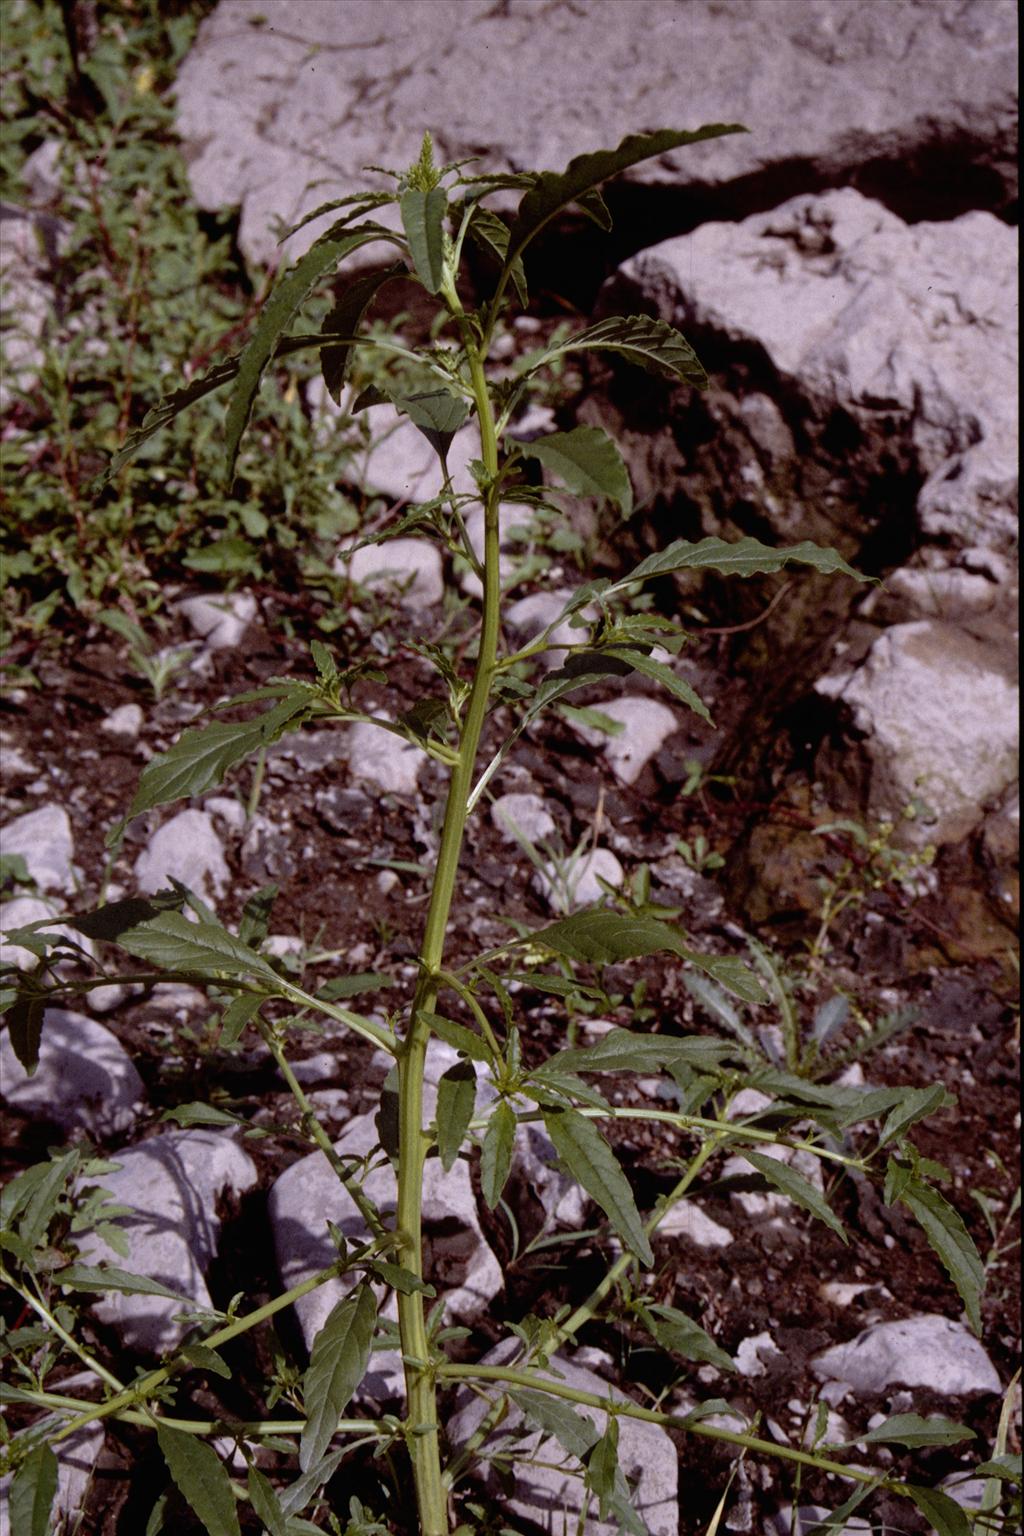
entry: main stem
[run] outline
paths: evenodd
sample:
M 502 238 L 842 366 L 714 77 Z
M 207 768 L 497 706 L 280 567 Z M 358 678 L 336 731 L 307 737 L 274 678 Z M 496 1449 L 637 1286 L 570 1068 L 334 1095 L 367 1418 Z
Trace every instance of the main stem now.
M 425 1058 L 430 1031 L 422 1016 L 435 1006 L 449 917 L 459 863 L 480 736 L 486 716 L 496 662 L 500 611 L 498 488 L 494 482 L 485 495 L 484 597 L 479 650 L 456 762 L 451 774 L 437 864 L 420 953 L 420 975 L 413 1002 L 409 1031 L 399 1054 L 399 1158 L 397 1224 L 402 1264 L 422 1279 L 422 1195 L 424 1164 L 430 1138 L 423 1125 L 423 1086 Z M 431 1365 L 422 1294 L 397 1295 L 407 1395 L 406 1435 L 414 1476 L 422 1536 L 445 1536 L 449 1529 L 446 1492 L 441 1473 L 435 1367 Z M 480 430 L 483 466 L 494 477 L 498 469 L 495 424 L 481 356 L 468 327 L 463 328 Z M 453 292 L 445 296 L 461 323 L 462 308 Z

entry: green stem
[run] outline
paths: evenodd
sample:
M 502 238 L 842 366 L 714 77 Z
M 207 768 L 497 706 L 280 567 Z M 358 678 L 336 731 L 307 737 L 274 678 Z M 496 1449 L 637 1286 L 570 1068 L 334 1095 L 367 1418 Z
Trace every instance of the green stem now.
M 60 1323 L 43 1300 L 21 1285 L 0 1267 L 0 1279 L 12 1289 L 43 1321 L 84 1364 L 116 1391 L 123 1391 L 123 1382 L 93 1357 Z
M 230 1436 L 242 1439 L 259 1439 L 285 1435 L 300 1436 L 307 1425 L 305 1419 L 248 1421 L 228 1419 L 205 1420 L 186 1419 L 160 1415 L 160 1424 L 198 1436 Z M 80 1410 L 84 1400 L 57 1393 L 18 1388 L 18 1399 L 42 1408 L 57 1411 Z M 394 1424 L 384 1420 L 340 1419 L 333 1430 L 337 1434 L 356 1434 L 384 1438 L 394 1433 Z M 153 1427 L 152 1413 L 125 1408 L 116 1414 L 119 1421 Z M 51 1438 L 51 1442 L 67 1435 L 71 1430 L 66 1427 Z
M 413 1001 L 409 1031 L 399 1054 L 399 1158 L 397 1218 L 401 1262 L 422 1279 L 422 1201 L 424 1162 L 430 1139 L 423 1126 L 423 1075 L 430 1030 L 421 1013 L 434 1010 L 439 988 L 447 928 L 458 869 L 479 742 L 487 712 L 497 653 L 500 611 L 498 488 L 493 483 L 485 498 L 484 596 L 479 650 L 460 741 L 458 759 L 452 769 L 435 874 L 420 953 L 421 972 Z M 449 1529 L 446 1494 L 441 1474 L 436 1396 L 436 1367 L 431 1361 L 422 1294 L 398 1295 L 398 1310 L 407 1392 L 407 1439 L 417 1492 L 421 1536 L 444 1536 Z M 482 361 L 453 287 L 444 295 L 463 330 L 481 436 L 482 461 L 493 477 L 498 469 L 495 424 Z

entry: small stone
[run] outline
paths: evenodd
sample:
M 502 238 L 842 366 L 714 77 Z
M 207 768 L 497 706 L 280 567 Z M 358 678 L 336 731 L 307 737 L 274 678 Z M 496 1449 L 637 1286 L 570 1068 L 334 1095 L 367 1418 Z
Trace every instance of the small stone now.
M 396 502 L 426 501 L 442 493 L 442 476 L 437 455 L 421 432 L 406 418 L 398 416 L 390 404 L 369 407 L 363 414 L 374 440 L 362 465 L 360 479 L 364 486 Z M 468 467 L 471 459 L 480 457 L 479 434 L 471 427 L 463 427 L 455 435 L 449 447 L 447 461 L 453 487 L 457 494 L 476 494 L 477 488 Z
M 136 739 L 141 731 L 144 721 L 143 711 L 139 705 L 134 703 L 127 703 L 113 710 L 101 724 L 101 729 L 108 734 L 129 739 Z
M 615 889 L 622 885 L 624 870 L 616 855 L 607 848 L 598 848 L 579 856 L 573 854 L 561 859 L 547 859 L 534 875 L 533 882 L 555 913 L 569 913 L 600 900 L 608 894 L 600 881 L 605 881 Z
M 664 704 L 640 695 L 628 695 L 594 704 L 593 708 L 623 726 L 622 734 L 612 735 L 580 723 L 573 728 L 589 745 L 601 748 L 612 770 L 623 783 L 633 784 L 665 742 L 679 727 L 679 722 L 674 712 Z
M 120 1042 L 107 1028 L 81 1013 L 53 1008 L 45 1010 L 36 1071 L 30 1078 L 16 1057 L 7 1031 L 0 1039 L 0 1075 L 8 1103 L 28 1116 L 54 1122 L 67 1132 L 82 1130 L 98 1139 L 126 1132 L 137 1120 L 144 1094 L 142 1081 Z
M 767 1536 L 806 1536 L 822 1522 L 831 1512 L 823 1506 L 813 1505 L 799 1506 L 794 1513 L 793 1506 L 787 1504 L 768 1519 Z M 827 1527 L 829 1536 L 860 1536 L 863 1532 L 870 1536 L 872 1529 L 871 1523 L 858 1516 L 854 1515 L 845 1520 L 841 1527 L 831 1524 Z
M 420 608 L 439 603 L 443 597 L 444 583 L 441 557 L 437 547 L 423 539 L 409 538 L 396 538 L 379 545 L 362 546 L 350 556 L 339 555 L 334 564 L 337 574 L 348 575 L 353 582 L 368 589 L 395 592 L 403 607 Z
M 349 727 L 346 745 L 352 778 L 369 782 L 382 792 L 411 796 L 417 795 L 419 772 L 429 758 L 424 751 L 389 731 L 368 722 L 360 721 Z
M 556 623 L 573 593 L 571 588 L 532 593 L 519 599 L 507 607 L 504 616 L 507 626 L 517 634 L 518 641 L 523 644 L 537 637 L 550 625 L 555 625 L 548 637 L 549 648 L 537 657 L 541 664 L 549 669 L 563 664 L 565 647 L 581 644 L 586 638 L 587 628 L 572 628 L 571 617 Z
M 766 1330 L 760 1333 L 743 1339 L 734 1352 L 734 1358 L 738 1372 L 745 1377 L 752 1378 L 764 1376 L 767 1371 L 767 1362 L 776 1356 L 780 1356 L 782 1352 Z
M 128 1258 L 118 1254 L 98 1235 L 87 1232 L 81 1241 L 81 1259 L 86 1264 L 105 1262 L 154 1279 L 194 1301 L 198 1308 L 210 1308 L 211 1301 L 204 1276 L 217 1252 L 222 1223 L 215 1213 L 219 1198 L 226 1193 L 241 1195 L 258 1184 L 257 1169 L 238 1143 L 235 1133 L 192 1128 L 158 1135 L 117 1154 L 118 1170 L 103 1174 L 98 1181 L 116 1203 L 130 1207 L 132 1214 L 115 1218 L 129 1244 Z M 94 1309 L 99 1320 L 116 1328 L 125 1346 L 156 1353 L 179 1344 L 191 1325 L 174 1319 L 184 1309 L 181 1301 L 159 1296 L 112 1292 L 95 1303 Z
M 0 735 L 0 763 L 5 778 L 10 779 L 36 775 L 39 771 L 37 765 L 24 756 L 19 745 L 11 740 L 9 734 L 3 731 Z
M 57 1488 L 46 1529 L 50 1531 L 74 1531 L 83 1508 L 105 1437 L 104 1424 L 95 1422 L 86 1425 L 51 1446 L 57 1458 Z M 0 1481 L 0 1536 L 21 1536 L 10 1526 L 9 1495 L 13 1474 L 5 1474 Z M 96 1378 L 90 1373 L 60 1381 L 60 1393 L 70 1395 L 72 1387 L 86 1381 L 93 1385 Z M 88 1399 L 83 1397 L 83 1411 L 87 1407 Z
M 238 832 L 244 831 L 246 824 L 246 809 L 237 798 L 221 795 L 208 797 L 204 802 L 203 809 L 209 814 L 220 819 L 230 830 Z
M 52 902 L 43 900 L 37 897 L 22 896 L 5 903 L 0 908 L 0 937 L 20 928 L 58 916 L 60 909 Z M 32 969 L 37 963 L 37 957 L 26 947 L 3 941 L 0 945 L 0 964 L 14 965 L 21 970 Z M 54 929 L 46 931 L 55 934 L 63 932 L 69 937 L 83 942 L 81 936 L 55 925 Z
M 255 595 L 237 592 L 212 596 L 201 594 L 180 601 L 176 606 L 195 632 L 203 641 L 208 651 L 234 648 L 239 645 L 248 627 L 256 617 L 257 605 Z
M 145 894 L 151 894 L 166 888 L 173 877 L 205 901 L 209 902 L 222 895 L 230 882 L 230 872 L 225 860 L 223 847 L 209 815 L 203 811 L 187 809 L 178 813 L 158 829 L 136 861 L 134 871 L 139 890 Z
M 734 1241 L 734 1235 L 728 1228 L 715 1221 L 699 1206 L 685 1200 L 675 1204 L 658 1226 L 656 1236 L 661 1237 L 683 1237 L 696 1246 L 704 1248 L 725 1248 Z
M 556 831 L 556 824 L 541 795 L 527 793 L 510 793 L 497 798 L 491 808 L 491 820 L 505 841 L 517 842 L 512 827 L 528 842 L 537 845 Z
M 943 1395 L 956 1396 L 973 1392 L 1000 1393 L 1000 1377 L 982 1346 L 962 1323 L 931 1313 L 905 1319 L 871 1326 L 846 1343 L 828 1349 L 811 1362 L 812 1371 L 820 1380 L 841 1382 L 861 1395 L 879 1394 L 895 1384 L 922 1387 Z
M 56 890 L 70 895 L 74 888 L 75 874 L 72 862 L 74 848 L 70 821 L 65 807 L 50 803 L 25 814 L 6 824 L 2 831 L 3 853 L 10 855 L 17 854 L 23 857 L 29 873 L 41 892 Z
M 795 1214 L 796 1208 L 790 1197 L 774 1191 L 769 1192 L 739 1191 L 731 1194 L 731 1200 L 748 1218 L 776 1228 L 784 1226 L 786 1217 Z M 823 1192 L 824 1186 L 819 1159 L 812 1153 L 767 1143 L 757 1148 L 761 1155 L 790 1166 L 818 1191 Z M 728 1157 L 721 1168 L 721 1179 L 746 1178 L 759 1171 L 741 1154 Z

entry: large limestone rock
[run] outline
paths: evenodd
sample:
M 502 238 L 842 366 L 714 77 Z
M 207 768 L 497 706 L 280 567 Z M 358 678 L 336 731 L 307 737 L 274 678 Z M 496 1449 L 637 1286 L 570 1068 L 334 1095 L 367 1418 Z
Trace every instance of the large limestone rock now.
M 144 1085 L 126 1051 L 110 1030 L 79 1012 L 53 1008 L 45 1011 L 40 1041 L 38 1065 L 30 1077 L 15 1056 L 8 1031 L 0 1038 L 0 1076 L 4 1096 L 12 1107 L 29 1117 L 54 1122 L 67 1132 L 81 1130 L 96 1138 L 126 1132 L 136 1121 L 144 1098 Z
M 905 0 L 901 5 L 864 5 L 861 0 L 770 0 L 771 24 L 751 0 L 511 0 L 496 5 L 430 0 L 275 0 L 224 0 L 203 27 L 178 80 L 178 112 L 197 200 L 205 208 L 242 204 L 241 244 L 250 258 L 276 257 L 271 219 L 291 220 L 356 182 L 382 184 L 360 172 L 369 163 L 401 167 L 415 158 L 422 132 L 429 127 L 446 159 L 478 154 L 491 168 L 559 168 L 581 150 L 609 145 L 639 128 L 739 120 L 752 132 L 685 150 L 641 169 L 640 178 L 676 187 L 693 183 L 679 220 L 723 204 L 723 187 L 742 206 L 766 206 L 782 179 L 790 189 L 843 183 L 853 177 L 916 216 L 1009 204 L 1015 189 L 1016 30 L 1013 0 Z M 321 218 L 293 242 L 295 252 L 327 226 Z

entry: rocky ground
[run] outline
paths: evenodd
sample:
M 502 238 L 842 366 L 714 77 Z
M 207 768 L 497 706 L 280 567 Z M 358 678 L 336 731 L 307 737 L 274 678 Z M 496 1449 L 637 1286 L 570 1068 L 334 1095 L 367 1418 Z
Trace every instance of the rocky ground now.
M 532 315 L 510 346 L 529 346 L 566 312 L 659 314 L 684 330 L 713 376 L 703 398 L 602 366 L 585 370 L 557 402 L 557 424 L 602 423 L 622 442 L 641 510 L 624 531 L 577 509 L 575 529 L 602 575 L 682 536 L 832 544 L 877 585 L 787 572 L 750 582 L 678 579 L 655 587 L 654 602 L 694 631 L 676 670 L 709 704 L 715 730 L 639 680 L 585 698 L 624 731 L 546 718 L 521 737 L 470 832 L 451 933 L 459 957 L 606 893 L 597 877 L 674 909 L 699 948 L 738 955 L 755 934 L 796 979 L 803 1023 L 833 995 L 851 999 L 847 1044 L 888 1018 L 901 1026 L 845 1071 L 870 1084 L 945 1084 L 957 1100 L 914 1130 L 917 1148 L 951 1170 L 947 1190 L 988 1265 L 980 1343 L 964 1327 L 958 1294 L 918 1231 L 853 1181 L 834 1194 L 851 1246 L 763 1187 L 708 1186 L 657 1244 L 659 1287 L 736 1359 L 734 1376 L 707 1362 L 672 1377 L 629 1328 L 592 1324 L 574 1364 L 642 1400 L 657 1394 L 677 1413 L 715 1397 L 726 1426 L 760 1415 L 762 1434 L 800 1444 L 818 1399 L 829 1405 L 828 1439 L 852 1439 L 890 1412 L 944 1413 L 972 1427 L 976 1442 L 914 1453 L 914 1479 L 935 1485 L 987 1455 L 1021 1345 L 1013 1200 L 1019 1182 L 1014 635 L 1015 265 L 1006 73 L 1010 9 L 998 3 L 907 4 L 881 33 L 866 7 L 784 0 L 767 70 L 748 4 L 692 5 L 687 55 L 707 61 L 685 117 L 751 120 L 751 139 L 714 145 L 689 188 L 673 162 L 611 199 L 620 233 L 605 266 L 571 220 L 539 254 Z M 365 726 L 305 731 L 194 803 L 137 819 L 112 865 L 103 846 L 148 760 L 211 704 L 289 671 L 309 672 L 307 642 L 326 615 L 321 599 L 250 584 L 224 600 L 187 586 L 168 593 L 183 659 L 158 700 L 120 643 L 96 628 L 74 647 L 16 647 L 8 658 L 34 680 L 3 697 L 3 852 L 23 857 L 31 883 L 8 887 L 0 929 L 182 880 L 231 925 L 260 887 L 279 886 L 268 946 L 293 975 L 357 975 L 358 1007 L 399 1008 L 410 996 L 444 780 L 427 756 Z M 481 150 L 503 166 L 550 161 L 679 111 L 676 75 L 654 61 L 680 47 L 677 6 L 631 0 L 614 77 L 565 94 L 552 37 L 579 50 L 603 19 L 595 6 L 516 0 L 486 10 L 387 3 L 366 7 L 226 0 L 207 24 L 182 76 L 180 113 L 199 201 L 241 204 L 239 239 L 258 258 L 268 213 L 294 217 L 313 171 L 348 178 L 367 160 L 410 158 L 459 44 L 539 96 L 505 126 L 462 99 L 438 141 L 451 156 Z M 122 1166 L 103 1181 L 142 1214 L 127 1226 L 134 1266 L 221 1308 L 240 1290 L 254 1307 L 324 1262 L 322 1223 L 295 1219 L 297 1208 L 351 1219 L 295 1135 L 292 1100 L 269 1055 L 248 1038 L 226 1050 L 204 995 L 177 981 L 143 991 L 117 986 L 47 1021 L 39 1073 L 27 1081 L 2 1040 L 9 1172 L 36 1163 L 55 1142 L 85 1137 Z M 603 1242 L 541 1143 L 522 1145 L 506 1216 L 486 1210 L 471 1162 L 427 1190 L 433 1271 L 476 1359 L 516 1320 L 581 1300 L 598 1277 Z M 469 640 L 476 594 L 421 541 L 396 541 L 379 553 L 338 557 L 355 586 L 331 641 L 343 655 L 376 645 L 390 680 L 365 698 L 395 714 L 422 698 L 429 674 L 410 644 L 439 627 Z M 644 1515 L 656 1536 L 705 1533 L 730 1478 L 724 1529 L 787 1533 L 793 1503 L 830 1509 L 845 1495 L 835 1479 L 791 1479 L 701 1439 L 654 1437 L 628 1450 L 645 1472 Z M 128 1425 L 86 1435 L 62 1464 L 62 1503 L 85 1536 L 144 1530 L 158 1471 L 147 1440 Z M 295 1070 L 332 1134 L 365 1151 L 385 1066 L 368 1048 L 342 1033 L 298 1036 Z M 606 998 L 572 1022 L 582 1039 L 613 1022 L 713 1032 L 676 967 L 647 959 L 605 974 Z M 173 1303 L 133 1296 L 99 1302 L 89 1328 L 122 1377 L 181 1336 Z M 509 633 L 539 629 L 585 570 L 547 547 L 510 592 Z M 264 1336 L 232 1357 L 231 1383 L 200 1372 L 188 1384 L 197 1411 L 253 1412 L 272 1346 Z M 427 492 L 416 441 L 397 433 L 365 465 L 366 483 L 396 505 Z M 632 1130 L 617 1146 L 647 1203 L 666 1187 L 679 1135 Z M 529 1047 L 540 1055 L 565 1043 L 565 1011 L 536 996 Z M 553 1532 L 542 1486 L 516 1490 L 516 1529 Z M 198 1099 L 246 1123 L 176 1129 L 163 1115 Z M 282 1348 L 299 1361 L 323 1315 L 311 1309 L 281 1321 Z M 395 1363 L 383 1356 L 363 1395 L 370 1408 L 391 1403 Z M 927 1529 L 905 1506 L 879 1502 L 872 1529 Z M 337 1481 L 338 1507 L 374 1486 L 368 1462 Z M 656 1080 L 621 1080 L 620 1102 L 656 1103 Z M 311 157 L 311 127 L 328 100 L 342 103 Z M 775 1015 L 751 1013 L 770 1055 Z M 822 932 L 827 900 L 853 899 Z M 551 413 L 521 424 L 520 435 L 549 429 Z M 468 1411 L 451 1403 L 454 1439 Z M 911 1467 L 886 1450 L 873 1463 Z

